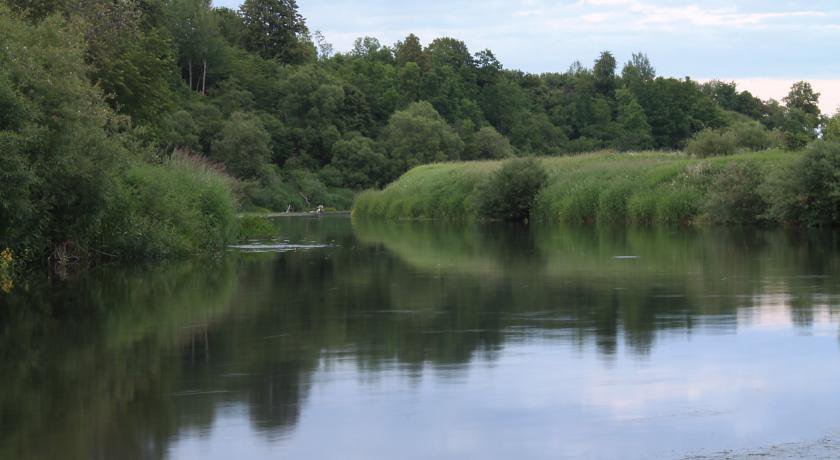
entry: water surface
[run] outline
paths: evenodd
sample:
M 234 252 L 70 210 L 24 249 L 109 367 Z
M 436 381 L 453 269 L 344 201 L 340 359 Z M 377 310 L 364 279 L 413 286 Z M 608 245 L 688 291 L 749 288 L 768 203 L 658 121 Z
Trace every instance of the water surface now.
M 687 458 L 768 454 L 779 456 L 840 455 L 840 237 L 836 234 L 706 230 L 615 230 L 459 225 L 413 222 L 352 222 L 347 218 L 277 218 L 277 239 L 244 243 L 218 256 L 175 263 L 100 267 L 65 279 L 34 279 L 18 283 L 11 295 L 0 299 L 0 458 L 401 458 Z

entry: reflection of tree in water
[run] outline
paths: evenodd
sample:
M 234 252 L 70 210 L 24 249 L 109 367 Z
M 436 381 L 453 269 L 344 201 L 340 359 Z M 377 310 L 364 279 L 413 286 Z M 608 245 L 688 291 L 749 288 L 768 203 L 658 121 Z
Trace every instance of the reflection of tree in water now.
M 15 291 L 35 293 L 1 308 L 0 354 L 2 393 L 0 397 L 0 457 L 50 456 L 58 451 L 113 458 L 151 458 L 164 456 L 171 440 L 186 431 L 208 432 L 223 405 L 247 407 L 254 427 L 270 438 L 287 434 L 298 421 L 317 370 L 323 366 L 354 365 L 367 380 L 395 368 L 411 382 L 429 369 L 441 369 L 447 377 L 466 371 L 471 360 L 493 360 L 507 344 L 538 338 L 567 342 L 609 358 L 622 348 L 643 357 L 653 349 L 658 334 L 704 327 L 733 331 L 740 316 L 750 315 L 766 293 L 789 293 L 792 319 L 803 328 L 811 324 L 813 308 L 840 289 L 836 238 L 813 237 L 796 239 L 780 233 L 558 230 L 468 226 L 449 227 L 431 223 L 396 223 L 356 224 L 351 235 L 348 221 L 283 221 L 283 231 L 292 241 L 330 241 L 339 248 L 304 252 L 235 256 L 208 264 L 204 261 L 125 273 L 111 269 L 66 286 Z M 640 259 L 614 259 L 623 255 L 638 255 Z
M 170 397 L 172 388 L 182 375 L 177 367 L 168 367 L 166 351 L 179 348 L 189 337 L 180 330 L 182 325 L 209 321 L 224 313 L 234 286 L 232 265 L 213 261 L 197 261 L 162 267 L 140 267 L 132 269 L 99 268 L 68 282 L 31 279 L 0 305 L 0 389 L 0 458 L 154 458 L 163 456 L 171 435 L 181 427 Z

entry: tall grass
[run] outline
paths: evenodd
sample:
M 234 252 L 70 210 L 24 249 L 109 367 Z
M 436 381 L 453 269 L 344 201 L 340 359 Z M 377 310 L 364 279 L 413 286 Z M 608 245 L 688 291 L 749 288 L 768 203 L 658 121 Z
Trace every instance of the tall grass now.
M 574 156 L 539 159 L 549 176 L 545 186 L 537 196 L 530 213 L 531 219 L 546 222 L 589 223 L 688 224 L 706 219 L 708 196 L 718 177 L 730 164 L 749 163 L 752 170 L 763 178 L 771 171 L 786 168 L 794 162 L 798 155 L 778 150 L 703 159 L 693 158 L 681 153 L 651 152 L 628 153 L 600 152 Z M 500 166 L 501 161 L 448 163 L 422 166 L 410 171 L 382 191 L 369 191 L 357 196 L 353 214 L 360 217 L 371 216 L 393 218 L 433 218 L 471 220 L 480 218 L 476 206 L 478 192 Z
M 161 164 L 135 162 L 117 179 L 114 189 L 108 199 L 108 206 L 96 246 L 103 252 L 124 257 L 159 257 L 219 249 L 234 239 L 237 231 L 236 202 L 233 192 L 234 180 L 224 173 L 223 169 L 199 156 L 176 152 L 172 157 Z

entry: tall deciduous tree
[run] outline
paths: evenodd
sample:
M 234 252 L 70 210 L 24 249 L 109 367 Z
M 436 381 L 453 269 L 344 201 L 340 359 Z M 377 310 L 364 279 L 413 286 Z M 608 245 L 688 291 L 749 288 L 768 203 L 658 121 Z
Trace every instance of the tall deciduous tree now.
M 595 62 L 593 69 L 593 73 L 595 80 L 595 87 L 600 93 L 606 96 L 613 96 L 616 84 L 616 61 L 613 55 L 608 51 L 603 51 L 599 57 Z
M 648 56 L 642 53 L 634 53 L 629 61 L 625 65 L 622 70 L 622 78 L 627 85 L 631 85 L 654 80 L 656 77 L 656 72 L 649 59 Z
M 209 58 L 220 51 L 221 39 L 216 21 L 211 9 L 211 0 L 173 0 L 170 5 L 170 28 L 178 49 L 179 62 L 190 89 L 205 93 Z
M 395 176 L 416 165 L 438 161 L 455 160 L 459 159 L 464 146 L 462 141 L 429 102 L 418 102 L 410 105 L 406 110 L 395 112 L 384 131 L 382 139 L 388 156 L 393 162 L 395 169 Z
M 60 18 L 52 16 L 35 25 L 21 21 L 0 2 L 0 246 L 46 249 L 43 245 L 61 244 L 69 239 L 81 244 L 93 234 L 101 219 L 119 158 L 128 152 L 108 128 L 119 123 L 104 101 L 101 93 L 87 78 L 88 66 L 85 62 L 85 44 L 82 36 Z
M 788 95 L 784 99 L 786 110 L 783 126 L 783 138 L 788 148 L 795 149 L 802 148 L 817 137 L 817 130 L 821 122 L 821 113 L 819 107 L 820 94 L 814 91 L 810 83 L 801 81 L 793 84 Z
M 427 60 L 425 55 L 419 38 L 415 34 L 410 34 L 402 41 L 398 41 L 394 46 L 394 51 L 396 66 L 401 67 L 410 62 L 414 62 L 423 69 L 427 64 Z
M 648 122 L 643 109 L 636 99 L 633 93 L 628 89 L 622 88 L 617 90 L 616 95 L 618 110 L 617 122 L 618 124 L 618 137 L 615 142 L 615 146 L 620 150 L 641 150 L 648 149 L 653 147 L 653 140 L 651 128 Z
M 267 164 L 271 154 L 270 143 L 271 137 L 266 131 L 262 122 L 256 117 L 246 113 L 236 112 L 223 124 L 220 136 L 212 145 L 212 157 L 216 160 L 223 162 L 228 171 L 238 177 L 245 178 L 253 178 L 259 173 L 261 166 Z
M 266 58 L 273 58 L 288 64 L 299 64 L 315 59 L 315 49 L 309 38 L 309 32 L 303 17 L 299 14 L 296 0 L 247 0 L 239 7 L 245 26 L 245 43 L 248 50 L 255 52 Z
M 807 114 L 815 116 L 820 116 L 819 102 L 820 94 L 814 91 L 810 83 L 804 81 L 800 81 L 793 84 L 788 94 L 784 99 L 784 101 L 789 109 L 796 108 L 801 110 Z
M 333 147 L 333 159 L 331 164 L 340 174 L 343 180 L 343 185 L 353 189 L 364 189 L 374 187 L 380 184 L 387 174 L 387 162 L 385 156 L 380 152 L 378 147 L 374 141 L 357 133 L 349 133 L 344 139 L 337 141 Z

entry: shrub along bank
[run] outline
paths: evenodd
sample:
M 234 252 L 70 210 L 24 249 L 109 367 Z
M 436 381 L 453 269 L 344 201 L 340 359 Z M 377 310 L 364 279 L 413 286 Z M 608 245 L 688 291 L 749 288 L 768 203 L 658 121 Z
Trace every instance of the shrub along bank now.
M 629 153 L 600 152 L 576 156 L 512 162 L 444 163 L 414 168 L 382 191 L 365 191 L 355 200 L 354 213 L 356 217 L 522 220 L 523 214 L 511 213 L 524 200 L 531 203 L 526 215 L 530 218 L 549 222 L 585 223 L 688 224 L 692 223 L 733 224 L 777 224 L 812 226 L 840 225 L 840 144 L 816 142 L 799 154 L 776 150 L 699 159 L 680 153 L 647 152 Z M 547 179 L 531 201 L 527 196 L 541 170 Z

